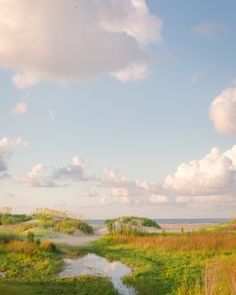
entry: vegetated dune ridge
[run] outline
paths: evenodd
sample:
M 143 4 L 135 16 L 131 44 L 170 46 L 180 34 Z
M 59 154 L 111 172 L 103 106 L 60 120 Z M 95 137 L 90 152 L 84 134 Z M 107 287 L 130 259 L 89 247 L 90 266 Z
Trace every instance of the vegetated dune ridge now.
M 52 242 L 60 244 L 65 244 L 78 246 L 82 246 L 90 243 L 99 239 L 108 233 L 107 227 L 105 225 L 97 224 L 90 224 L 94 230 L 94 234 L 93 235 L 81 233 L 82 232 L 76 232 L 72 234 L 68 234 L 58 233 L 48 237 Z M 216 223 L 183 223 L 178 224 L 161 224 L 161 228 L 149 227 L 142 227 L 143 230 L 148 233 L 154 233 L 171 232 L 175 233 L 196 231 L 204 228 L 213 227 L 217 225 Z

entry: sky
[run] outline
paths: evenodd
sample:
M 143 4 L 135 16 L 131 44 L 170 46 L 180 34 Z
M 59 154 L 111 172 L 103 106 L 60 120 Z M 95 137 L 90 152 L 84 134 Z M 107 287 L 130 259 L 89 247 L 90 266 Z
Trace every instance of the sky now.
M 235 217 L 236 210 L 236 42 L 235 1 L 207 0 L 179 0 L 50 0 L 35 1 L 29 0 L 0 0 L 0 208 L 11 207 L 16 212 L 31 212 L 36 208 L 46 207 L 61 210 L 70 210 L 90 219 L 101 219 L 127 215 L 135 215 L 159 218 Z

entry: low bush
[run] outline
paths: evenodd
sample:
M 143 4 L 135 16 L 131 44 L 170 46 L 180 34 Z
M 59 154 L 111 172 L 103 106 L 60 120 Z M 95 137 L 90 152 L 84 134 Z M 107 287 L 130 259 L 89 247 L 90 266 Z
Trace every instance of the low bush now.
M 0 244 L 5 244 L 10 242 L 14 240 L 18 240 L 17 236 L 13 234 L 4 233 L 0 233 Z
M 49 240 L 43 240 L 42 242 L 41 240 L 40 247 L 40 248 L 46 251 L 53 252 L 54 252 L 56 251 L 56 247 L 54 243 Z
M 31 216 L 24 214 L 16 214 L 4 213 L 0 213 L 0 225 L 10 225 L 19 223 L 31 220 L 32 218 Z
M 146 218 L 140 218 L 141 220 L 141 225 L 145 227 L 151 227 L 158 228 L 159 230 L 160 226 L 155 220 L 154 220 Z
M 82 231 L 84 233 L 92 234 L 93 232 L 93 228 L 85 222 L 79 220 L 73 219 L 67 219 L 65 220 L 61 220 L 56 223 L 54 227 L 55 230 L 59 232 L 70 234 L 72 234 L 78 230 Z

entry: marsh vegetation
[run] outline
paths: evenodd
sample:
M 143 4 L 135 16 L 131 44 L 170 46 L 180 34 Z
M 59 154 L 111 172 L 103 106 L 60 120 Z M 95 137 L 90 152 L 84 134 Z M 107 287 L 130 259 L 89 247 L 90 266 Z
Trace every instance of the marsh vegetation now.
M 123 278 L 125 285 L 133 287 L 139 295 L 234 295 L 236 290 L 236 238 L 235 221 L 227 224 L 207 228 L 194 232 L 172 233 L 161 232 L 157 233 L 151 233 L 135 230 L 113 230 L 102 238 L 86 246 L 57 245 L 50 241 L 45 234 L 39 235 L 37 229 L 51 230 L 49 232 L 60 231 L 70 233 L 79 228 L 77 222 L 85 222 L 70 216 L 63 216 L 33 215 L 29 217 L 21 216 L 19 222 L 19 216 L 10 215 L 6 216 L 15 221 L 1 226 L 0 243 L 0 294 L 9 295 L 64 294 L 68 295 L 77 294 L 103 294 L 108 295 L 117 294 L 109 278 L 93 276 L 91 272 L 75 278 L 62 278 L 58 275 L 65 270 L 65 259 L 79 258 L 89 253 L 93 253 L 107 259 L 111 262 L 119 261 L 128 266 L 132 271 Z M 135 226 L 141 224 L 140 218 L 127 217 L 122 220 L 127 224 L 136 222 Z M 108 226 L 118 221 L 107 221 Z M 91 234 L 90 230 L 85 229 L 84 232 Z M 20 229 L 26 230 L 21 233 Z M 148 224 L 153 225 L 148 220 Z

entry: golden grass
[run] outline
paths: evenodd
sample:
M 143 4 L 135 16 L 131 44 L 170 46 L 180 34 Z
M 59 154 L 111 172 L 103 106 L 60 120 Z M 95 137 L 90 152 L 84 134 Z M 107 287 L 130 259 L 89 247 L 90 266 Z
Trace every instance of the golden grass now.
M 220 295 L 222 294 L 227 295 L 231 295 L 236 294 L 236 259 L 230 260 L 223 259 L 219 259 L 207 265 L 205 272 L 204 283 L 204 290 L 206 295 Z
M 132 247 L 140 249 L 146 249 L 162 251 L 214 251 L 230 251 L 236 249 L 236 234 L 227 232 L 225 233 L 210 233 L 193 232 L 195 233 L 177 234 L 166 234 L 138 236 L 129 234 L 125 235 L 113 234 L 112 238 L 114 241 L 122 244 L 126 244 L 126 243 Z
M 11 241 L 8 246 L 9 248 L 10 249 L 16 253 L 23 253 L 29 255 L 34 253 L 37 252 L 38 249 L 37 246 L 34 242 L 29 241 L 25 241 L 13 240 L 15 241 Z

